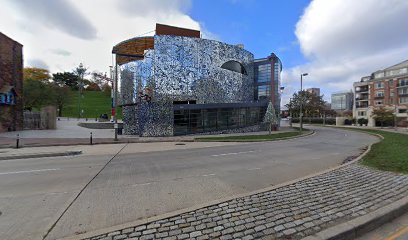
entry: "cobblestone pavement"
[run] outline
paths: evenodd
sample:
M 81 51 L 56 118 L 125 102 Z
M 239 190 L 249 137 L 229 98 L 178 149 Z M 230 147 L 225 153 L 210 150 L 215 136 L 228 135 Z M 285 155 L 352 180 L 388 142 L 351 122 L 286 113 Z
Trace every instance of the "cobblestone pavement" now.
M 293 239 L 299 239 L 327 228 L 366 214 L 402 198 L 408 196 L 408 175 L 378 171 L 356 164 L 352 164 L 341 168 L 269 191 L 238 198 L 218 204 L 202 208 L 182 214 L 156 221 L 89 238 L 86 240 L 157 239 Z

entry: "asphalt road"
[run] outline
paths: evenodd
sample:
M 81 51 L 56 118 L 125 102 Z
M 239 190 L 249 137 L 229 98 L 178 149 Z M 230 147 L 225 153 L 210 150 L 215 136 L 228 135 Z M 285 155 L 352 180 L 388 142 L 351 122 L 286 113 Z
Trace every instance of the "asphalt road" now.
M 40 239 L 46 230 L 50 228 L 60 215 L 67 209 L 46 238 L 54 239 L 112 226 L 189 207 L 228 196 L 252 191 L 280 183 L 323 170 L 341 163 L 346 157 L 359 154 L 362 147 L 378 140 L 375 137 L 361 133 L 328 128 L 319 128 L 315 135 L 303 138 L 276 142 L 219 144 L 213 143 L 187 143 L 183 146 L 166 143 L 144 144 L 132 144 L 125 146 L 117 156 L 111 159 L 124 145 L 109 146 L 97 146 L 94 153 L 75 157 L 33 159 L 27 160 L 0 161 L 0 235 L 6 239 Z M 82 189 L 81 194 L 73 201 Z M 94 177 L 102 169 L 101 173 Z

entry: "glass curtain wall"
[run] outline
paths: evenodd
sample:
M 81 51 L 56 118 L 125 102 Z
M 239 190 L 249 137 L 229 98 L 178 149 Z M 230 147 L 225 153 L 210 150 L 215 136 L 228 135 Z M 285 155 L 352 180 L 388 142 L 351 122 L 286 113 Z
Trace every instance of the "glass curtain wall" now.
M 262 121 L 266 111 L 266 107 L 245 107 L 241 108 L 230 108 L 208 109 L 180 110 L 174 110 L 174 135 L 182 135 L 198 133 L 224 130 L 244 127 L 256 125 Z
M 256 83 L 258 84 L 257 90 L 257 94 L 258 100 L 262 100 L 267 99 L 270 97 L 271 87 L 271 82 L 270 84 L 271 78 L 271 65 L 272 64 L 268 63 L 267 64 L 263 64 L 258 66 L 255 72 Z

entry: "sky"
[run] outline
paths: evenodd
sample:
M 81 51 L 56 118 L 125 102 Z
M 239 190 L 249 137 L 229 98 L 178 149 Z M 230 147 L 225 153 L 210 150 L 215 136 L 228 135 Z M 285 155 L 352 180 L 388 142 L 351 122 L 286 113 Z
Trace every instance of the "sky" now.
M 300 89 L 300 73 L 309 73 L 304 79 L 304 88 L 319 87 L 326 100 L 330 101 L 330 93 L 350 90 L 353 83 L 377 70 L 382 69 L 408 59 L 408 0 L 233 0 L 38 0 L 0 0 L 0 31 L 24 45 L 24 66 L 47 68 L 50 72 L 71 71 L 82 62 L 91 71 L 107 72 L 112 64 L 111 50 L 114 45 L 126 39 L 141 35 L 155 29 L 155 24 L 159 23 L 200 30 L 205 38 L 213 39 L 232 44 L 244 44 L 245 48 L 254 54 L 255 58 L 263 58 L 274 52 L 283 62 L 282 85 L 285 89 L 282 95 L 282 105 L 286 103 L 292 94 Z

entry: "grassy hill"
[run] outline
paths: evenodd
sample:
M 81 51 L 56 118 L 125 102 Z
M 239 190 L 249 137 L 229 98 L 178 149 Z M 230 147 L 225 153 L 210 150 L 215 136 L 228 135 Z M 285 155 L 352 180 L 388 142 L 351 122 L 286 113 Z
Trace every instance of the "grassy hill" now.
M 105 92 L 93 91 L 84 91 L 80 101 L 81 107 L 83 111 L 82 118 L 94 118 L 98 117 L 102 114 L 107 113 L 110 119 L 111 113 L 111 99 L 110 94 L 106 94 Z M 79 92 L 75 91 L 70 92 L 68 101 L 62 112 L 62 117 L 78 117 L 78 93 Z M 117 112 L 118 119 L 122 119 L 122 111 L 120 107 L 118 107 L 118 114 Z

